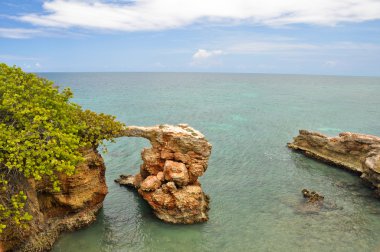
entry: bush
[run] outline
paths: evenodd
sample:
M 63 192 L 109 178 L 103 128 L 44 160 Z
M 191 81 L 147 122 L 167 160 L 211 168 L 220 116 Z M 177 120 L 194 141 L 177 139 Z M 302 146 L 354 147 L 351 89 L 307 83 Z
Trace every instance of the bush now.
M 9 187 L 7 177 L 16 175 L 37 180 L 49 177 L 53 190 L 60 191 L 57 173 L 73 174 L 77 165 L 84 160 L 80 152 L 81 148 L 95 148 L 106 140 L 112 140 L 125 127 L 122 123 L 115 121 L 115 117 L 86 110 L 82 110 L 80 106 L 70 101 L 73 95 L 69 88 L 61 91 L 50 81 L 33 74 L 23 72 L 20 68 L 10 67 L 5 64 L 0 64 L 0 189 L 0 232 L 11 223 L 22 225 L 32 217 L 24 211 L 26 196 L 23 191 L 15 191 L 14 187 Z

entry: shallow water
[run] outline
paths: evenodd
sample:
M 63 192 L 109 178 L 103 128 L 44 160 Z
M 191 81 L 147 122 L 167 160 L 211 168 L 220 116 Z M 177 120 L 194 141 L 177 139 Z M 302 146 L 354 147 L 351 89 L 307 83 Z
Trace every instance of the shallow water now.
M 315 161 L 287 149 L 286 144 L 298 133 L 298 129 L 310 129 L 333 136 L 342 131 L 349 131 L 380 135 L 380 78 L 274 75 L 234 74 L 152 73 L 50 73 L 42 75 L 56 81 L 62 86 L 70 86 L 76 95 L 74 100 L 86 108 L 115 115 L 128 125 L 152 125 L 164 123 L 175 124 L 185 122 L 204 133 L 213 146 L 213 150 L 208 170 L 201 179 L 204 191 L 211 196 L 210 220 L 206 223 L 194 225 L 173 225 L 162 223 L 154 217 L 146 203 L 134 192 L 119 186 L 112 181 L 121 174 L 136 174 L 140 163 L 140 150 L 149 144 L 147 140 L 132 138 L 119 139 L 116 144 L 109 144 L 109 153 L 105 155 L 109 192 L 96 222 L 88 228 L 69 234 L 64 234 L 54 247 L 54 252 L 115 251 L 380 251 L 380 203 L 355 175 Z M 301 200 L 303 187 L 316 190 L 338 206 L 337 210 L 323 211 L 318 214 L 302 214 L 296 210 Z

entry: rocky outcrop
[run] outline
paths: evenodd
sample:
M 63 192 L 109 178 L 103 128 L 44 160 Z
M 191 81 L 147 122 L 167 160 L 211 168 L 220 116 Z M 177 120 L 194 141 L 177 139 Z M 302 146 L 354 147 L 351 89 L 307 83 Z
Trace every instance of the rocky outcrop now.
M 292 143 L 288 143 L 288 147 L 302 152 L 306 155 L 347 169 L 360 174 L 362 179 L 369 183 L 376 191 L 379 196 L 380 194 L 380 137 L 362 134 L 352 133 L 348 132 L 340 133 L 338 137 L 328 137 L 319 133 L 300 130 L 299 135 L 295 137 Z
M 96 219 L 95 213 L 102 207 L 103 201 L 108 191 L 105 181 L 105 166 L 102 158 L 96 150 L 89 149 L 82 151 L 86 161 L 78 166 L 75 174 L 71 176 L 63 175 L 59 176 L 61 191 L 57 193 L 52 191 L 49 181 L 40 181 L 36 182 L 32 179 L 28 180 L 24 178 L 14 178 L 14 181 L 10 180 L 10 184 L 19 186 L 18 190 L 22 190 L 26 193 L 28 198 L 26 210 L 33 216 L 33 220 L 31 220 L 27 229 L 18 229 L 14 227 L 7 229 L 2 235 L 0 239 L 0 247 L 5 251 L 11 250 L 24 251 L 45 251 L 51 249 L 55 241 L 61 232 L 70 231 L 81 228 L 88 225 Z
M 342 210 L 343 208 L 338 206 L 335 202 L 327 200 L 325 200 L 324 196 L 323 196 L 318 193 L 314 191 L 309 191 L 308 189 L 304 189 L 303 188 L 302 193 L 304 200 L 295 206 L 295 213 L 300 214 L 318 214 L 322 212 L 325 212 L 338 210 Z
M 324 197 L 320 195 L 314 191 L 310 191 L 307 189 L 302 189 L 302 194 L 304 198 L 304 200 L 297 205 L 295 209 L 295 212 L 301 214 L 317 214 L 323 210 L 328 208 L 329 207 L 325 207 Z
M 119 184 L 135 187 L 138 192 L 149 204 L 158 218 L 164 221 L 172 223 L 182 223 L 189 224 L 199 222 L 203 222 L 208 220 L 208 209 L 209 198 L 203 191 L 197 179 L 206 171 L 208 163 L 208 159 L 211 153 L 211 146 L 201 133 L 185 124 L 180 124 L 177 126 L 165 125 L 161 125 L 150 127 L 142 127 L 130 126 L 123 132 L 122 136 L 133 137 L 144 137 L 150 141 L 152 148 L 142 150 L 141 154 L 143 162 L 140 168 L 140 172 L 136 176 L 127 175 L 129 176 L 122 175 L 116 180 Z
M 307 189 L 303 189 L 302 192 L 303 196 L 307 201 L 309 203 L 315 203 L 322 202 L 324 200 L 324 196 L 321 195 L 314 191 L 310 191 Z
M 165 221 L 175 223 L 191 223 L 207 221 L 208 201 L 208 196 L 204 194 L 198 179 L 207 169 L 208 158 L 211 152 L 211 146 L 201 133 L 185 125 L 172 126 L 166 125 L 151 127 L 127 127 L 119 137 L 144 137 L 151 141 L 152 148 L 143 150 L 142 154 L 143 162 L 139 173 L 135 176 L 121 176 L 120 183 L 135 187 L 143 197 L 152 207 L 159 218 Z M 103 160 L 99 153 L 94 149 L 82 150 L 86 161 L 78 166 L 73 176 L 59 175 L 61 191 L 57 193 L 52 190 L 50 181 L 40 181 L 28 180 L 23 177 L 14 177 L 6 178 L 16 191 L 24 191 L 27 196 L 26 211 L 30 213 L 33 217 L 27 229 L 22 229 L 16 226 L 4 230 L 0 237 L 0 251 L 46 251 L 52 248 L 55 241 L 62 232 L 75 230 L 88 225 L 96 220 L 96 214 L 103 204 L 104 199 L 108 191 L 105 181 L 105 168 Z

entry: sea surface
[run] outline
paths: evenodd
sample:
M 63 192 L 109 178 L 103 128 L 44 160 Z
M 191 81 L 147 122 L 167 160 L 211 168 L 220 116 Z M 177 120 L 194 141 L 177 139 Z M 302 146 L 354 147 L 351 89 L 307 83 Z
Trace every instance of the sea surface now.
M 206 223 L 193 225 L 174 225 L 163 223 L 155 217 L 149 207 L 135 192 L 113 183 L 120 174 L 136 174 L 139 170 L 141 148 L 150 146 L 148 140 L 136 138 L 122 138 L 108 145 L 109 152 L 103 155 L 107 166 L 106 174 L 109 191 L 97 221 L 89 227 L 76 232 L 63 234 L 54 247 L 53 252 L 122 251 L 185 251 L 356 251 L 380 251 L 380 200 L 376 199 L 370 189 L 365 187 L 358 176 L 310 159 L 288 149 L 285 144 L 298 134 L 298 129 L 307 129 L 333 136 L 345 131 L 380 135 L 380 78 L 288 75 L 241 74 L 165 73 L 49 73 L 40 75 L 53 80 L 62 87 L 70 87 L 75 93 L 74 101 L 91 110 L 112 114 L 128 125 L 150 125 L 187 123 L 201 131 L 212 144 L 213 148 L 208 170 L 200 180 L 204 190 L 211 198 L 210 220 Z M 299 211 L 304 187 L 324 194 L 326 200 L 338 206 L 335 210 L 325 210 L 315 214 L 306 214 Z

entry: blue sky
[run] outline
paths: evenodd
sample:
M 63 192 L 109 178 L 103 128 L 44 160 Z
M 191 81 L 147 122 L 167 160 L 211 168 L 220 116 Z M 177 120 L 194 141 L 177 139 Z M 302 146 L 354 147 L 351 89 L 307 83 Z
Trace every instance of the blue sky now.
M 222 72 L 278 73 L 380 76 L 380 0 L 375 0 L 265 0 L 194 0 L 190 1 L 174 0 L 103 1 L 99 0 L 80 1 L 72 0 L 59 0 L 45 1 L 41 0 L 17 1 L 0 0 L 0 62 L 17 65 L 28 71 L 42 72 L 55 71 L 69 72 L 86 71 Z

